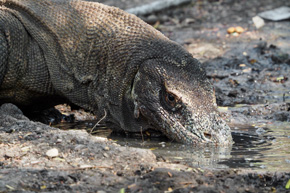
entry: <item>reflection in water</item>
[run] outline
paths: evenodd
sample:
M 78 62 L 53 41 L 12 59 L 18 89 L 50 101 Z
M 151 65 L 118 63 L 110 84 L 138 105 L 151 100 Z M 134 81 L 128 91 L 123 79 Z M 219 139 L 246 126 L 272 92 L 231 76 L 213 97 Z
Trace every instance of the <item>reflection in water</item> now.
M 239 133 L 233 132 L 232 135 L 235 143 L 231 153 L 231 158 L 225 160 L 220 162 L 220 164 L 224 164 L 230 167 L 231 168 L 257 168 L 257 166 L 252 164 L 255 163 L 259 163 L 263 161 L 259 160 L 259 158 L 263 157 L 263 155 L 262 151 L 271 149 L 270 148 L 270 144 L 266 141 L 262 139 L 258 138 L 260 136 L 243 133 Z
M 140 139 L 135 139 L 129 138 L 123 139 L 112 137 L 113 140 L 117 140 L 117 144 L 118 143 L 122 145 L 127 145 L 132 147 L 136 147 L 150 149 L 154 152 L 158 159 L 165 160 L 166 162 L 177 163 L 181 163 L 186 164 L 190 166 L 207 167 L 214 168 L 220 168 L 227 167 L 218 163 L 222 160 L 230 157 L 231 147 L 204 146 L 203 147 L 197 146 L 193 147 L 186 145 L 178 143 L 167 141 L 159 141 L 156 139 L 144 141 L 141 145 Z
M 278 122 L 271 125 L 264 125 L 263 128 L 259 127 L 245 126 L 233 126 L 233 139 L 235 143 L 229 147 L 203 146 L 194 147 L 169 141 L 163 138 L 145 139 L 142 143 L 142 137 L 128 137 L 116 135 L 109 130 L 103 127 L 98 127 L 95 132 L 100 136 L 110 138 L 120 145 L 141 148 L 151 149 L 156 155 L 158 160 L 175 163 L 182 163 L 191 167 L 212 168 L 220 169 L 221 168 L 249 168 L 257 170 L 278 171 L 290 171 L 290 126 L 289 122 Z M 83 129 L 90 130 L 94 125 L 94 123 L 82 122 L 77 123 L 66 123 L 56 126 L 62 129 Z
M 257 170 L 278 171 L 290 171 L 290 165 L 289 161 L 290 157 L 290 124 L 287 122 L 277 122 L 273 124 L 264 125 L 268 128 L 263 128 L 248 127 L 245 129 L 241 127 L 233 132 L 233 138 L 235 142 L 231 154 L 231 158 L 221 161 L 220 164 L 224 164 L 231 168 L 249 168 Z

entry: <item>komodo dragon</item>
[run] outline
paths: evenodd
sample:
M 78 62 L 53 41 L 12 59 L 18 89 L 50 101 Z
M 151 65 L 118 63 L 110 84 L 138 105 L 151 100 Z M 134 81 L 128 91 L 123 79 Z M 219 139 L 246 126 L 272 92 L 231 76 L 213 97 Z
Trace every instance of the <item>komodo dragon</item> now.
M 184 143 L 195 144 L 203 143 L 232 144 L 230 129 L 217 113 L 213 87 L 206 78 L 206 74 L 200 63 L 178 44 L 171 41 L 161 33 L 138 18 L 119 9 L 98 3 L 73 0 L 0 0 L 0 104 L 9 102 L 17 105 L 25 111 L 37 108 L 42 109 L 61 103 L 69 102 L 90 111 L 101 117 L 106 113 L 106 125 L 114 130 L 122 129 L 129 132 L 139 132 L 151 128 L 161 131 L 171 139 Z

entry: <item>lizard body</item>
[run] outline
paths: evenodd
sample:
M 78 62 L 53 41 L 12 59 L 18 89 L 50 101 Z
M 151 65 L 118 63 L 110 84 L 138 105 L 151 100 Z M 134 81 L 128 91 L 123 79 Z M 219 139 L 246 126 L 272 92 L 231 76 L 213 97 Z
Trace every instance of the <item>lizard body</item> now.
M 217 113 L 213 88 L 207 79 L 205 72 L 198 61 L 191 56 L 186 50 L 176 43 L 170 40 L 161 33 L 138 18 L 119 9 L 98 3 L 73 0 L 0 0 L 0 103 L 12 102 L 25 109 L 35 108 L 44 108 L 68 101 L 83 108 L 91 111 L 100 116 L 107 112 L 106 122 L 109 127 L 134 132 L 154 128 L 161 131 L 172 139 L 187 143 L 194 143 L 212 142 L 222 144 L 231 144 L 231 136 L 230 129 Z

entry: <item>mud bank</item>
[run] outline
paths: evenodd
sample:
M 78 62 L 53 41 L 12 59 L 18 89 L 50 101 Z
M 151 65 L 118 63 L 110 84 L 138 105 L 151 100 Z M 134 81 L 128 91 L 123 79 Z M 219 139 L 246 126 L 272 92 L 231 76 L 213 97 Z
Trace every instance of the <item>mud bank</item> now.
M 290 177 L 290 173 L 259 173 L 231 169 L 225 170 L 211 170 L 195 168 L 180 164 L 175 164 L 157 161 L 156 156 L 149 150 L 119 146 L 115 143 L 104 138 L 90 136 L 85 130 L 73 131 L 64 131 L 50 127 L 41 123 L 29 121 L 16 106 L 9 104 L 5 104 L 0 107 L 0 165 L 1 169 L 0 174 L 0 192 L 45 192 L 49 191 L 56 192 L 157 192 L 252 192 L 286 191 L 285 186 Z

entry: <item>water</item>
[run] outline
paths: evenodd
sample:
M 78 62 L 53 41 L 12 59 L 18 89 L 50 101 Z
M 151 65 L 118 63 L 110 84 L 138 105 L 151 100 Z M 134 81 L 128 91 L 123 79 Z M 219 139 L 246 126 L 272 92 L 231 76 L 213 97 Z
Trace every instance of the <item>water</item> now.
M 263 125 L 263 127 L 250 127 L 244 128 L 240 126 L 240 127 L 233 131 L 233 135 L 235 143 L 232 148 L 230 158 L 219 162 L 226 165 L 231 168 L 249 168 L 257 170 L 278 171 L 290 171 L 290 122 L 277 122 L 273 124 Z
M 191 167 L 208 168 L 214 168 L 218 169 L 225 168 L 240 168 L 264 171 L 290 171 L 290 122 L 276 122 L 272 124 L 262 124 L 253 126 L 247 125 L 231 125 L 233 139 L 235 143 L 230 147 L 218 147 L 214 146 L 196 147 L 189 146 L 182 144 L 169 141 L 163 138 L 152 139 L 132 138 L 122 136 L 110 135 L 110 131 L 103 128 L 98 128 L 96 135 L 110 138 L 120 145 L 140 148 L 151 149 L 156 155 L 158 160 L 160 160 L 172 163 L 180 163 L 185 164 Z M 82 122 L 77 124 L 66 124 L 57 127 L 68 128 L 78 128 L 84 129 L 93 127 L 93 123 Z

